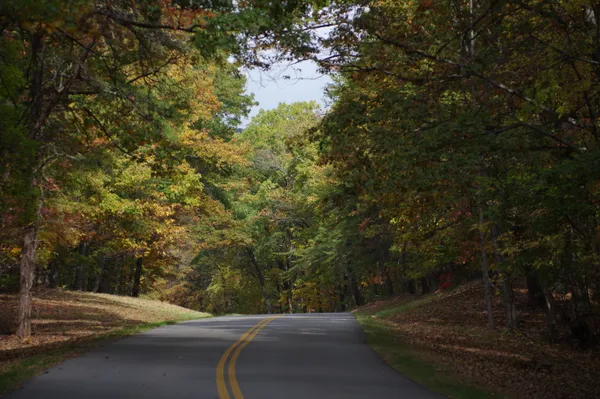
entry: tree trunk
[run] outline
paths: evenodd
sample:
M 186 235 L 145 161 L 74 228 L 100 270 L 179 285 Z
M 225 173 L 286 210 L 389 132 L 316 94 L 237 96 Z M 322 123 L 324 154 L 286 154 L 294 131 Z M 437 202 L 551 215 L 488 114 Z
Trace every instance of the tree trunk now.
M 596 279 L 592 284 L 593 290 L 593 299 L 596 301 L 600 301 L 600 281 L 597 276 Z
M 438 278 L 439 278 L 436 274 L 432 273 L 428 276 L 428 284 L 430 292 L 436 292 L 438 288 Z
M 401 285 L 403 291 L 405 291 L 401 293 L 404 294 L 407 290 L 410 295 L 414 294 L 414 285 L 412 280 L 406 280 L 407 258 L 407 248 L 408 242 L 404 241 L 402 250 L 400 258 L 400 275 L 401 273 L 400 279 Z
M 294 313 L 294 307 L 292 294 L 292 290 L 290 289 L 288 292 L 287 302 L 288 306 L 288 309 L 290 314 Z
M 255 268 L 257 278 L 262 289 L 263 298 L 264 298 L 268 314 L 271 314 L 272 312 L 270 300 L 266 287 L 266 283 L 262 271 L 254 253 L 252 249 L 248 248 L 247 252 L 252 263 Z
M 339 300 L 338 302 L 340 306 L 340 311 L 345 311 L 346 309 L 346 289 L 345 289 L 343 284 L 341 282 L 338 286 Z
M 285 303 L 283 302 L 281 293 L 283 288 L 281 283 L 280 285 L 278 281 L 276 284 L 277 296 L 278 300 L 277 302 L 278 310 L 276 310 L 276 312 L 282 314 L 284 313 Z
M 348 288 L 350 296 L 353 299 L 355 306 L 362 306 L 362 296 L 359 289 L 355 276 L 351 269 L 349 264 L 346 264 L 346 273 L 348 277 Z
M 549 336 L 550 342 L 554 342 L 558 339 L 557 322 L 556 307 L 552 292 L 545 281 L 539 279 L 539 284 L 542 290 L 544 297 L 545 303 L 546 317 Z
M 293 312 L 293 306 L 292 293 L 291 282 L 288 280 L 283 282 L 282 287 L 285 293 L 286 299 L 286 305 L 288 313 L 292 314 Z
M 517 321 L 518 317 L 515 304 L 512 283 L 506 271 L 503 271 L 501 275 L 502 279 L 501 287 L 503 296 L 503 303 L 507 322 L 507 326 L 511 329 L 517 327 Z
M 111 267 L 109 262 L 107 265 L 107 260 L 103 255 L 102 260 L 102 266 L 101 264 L 102 273 L 100 276 L 100 281 L 96 292 L 101 293 L 112 293 L 111 282 Z M 114 269 L 114 265 L 112 268 Z
M 50 262 L 48 266 L 48 287 L 52 289 L 57 287 L 59 282 L 59 268 L 60 264 L 59 259 L 58 260 L 55 256 Z
M 293 284 L 291 277 L 285 277 L 290 269 L 290 261 L 289 257 L 285 260 L 277 260 L 278 266 L 283 272 L 284 277 L 282 283 L 282 289 L 285 294 L 285 304 L 282 304 L 282 310 L 285 306 L 290 314 L 294 313 L 293 312 L 293 300 L 292 296 Z
M 35 194 L 36 190 L 40 189 L 36 183 L 36 169 L 41 164 L 39 151 L 27 166 L 29 182 L 28 188 L 30 197 L 25 200 L 25 216 L 27 222 L 24 227 L 22 252 L 19 265 L 20 269 L 20 286 L 18 312 L 17 316 L 18 320 L 17 336 L 22 339 L 30 337 L 31 333 L 31 311 L 32 303 L 31 290 L 33 286 L 35 267 L 35 259 L 37 247 L 37 241 L 41 216 L 42 199 Z M 43 100 L 42 91 L 43 71 L 43 43 L 41 34 L 35 33 L 32 38 L 31 45 L 31 59 L 30 72 L 31 80 L 29 90 L 29 95 L 31 100 L 28 125 L 29 139 L 36 141 L 40 140 Z
M 72 287 L 73 290 L 81 291 L 85 291 L 86 273 L 86 261 L 83 259 L 86 258 L 88 253 L 89 243 L 87 242 L 81 242 L 78 249 L 78 256 L 74 279 Z
M 484 232 L 482 227 L 480 225 L 481 257 L 481 269 L 484 287 L 484 292 L 486 307 L 488 322 L 488 326 L 491 330 L 495 328 L 495 323 L 493 313 L 492 295 L 491 286 L 489 278 L 489 267 L 487 255 L 487 245 L 485 232 Z M 480 209 L 480 216 L 479 220 L 481 225 L 482 225 L 484 221 L 483 211 L 484 210 Z
M 317 301 L 317 312 L 322 314 L 323 310 L 322 297 L 321 292 L 320 281 L 321 280 L 317 279 L 315 288 Z
M 22 339 L 30 337 L 31 333 L 31 317 L 32 299 L 31 290 L 33 285 L 35 268 L 35 257 L 37 246 L 37 240 L 39 228 L 39 224 L 41 205 L 40 201 L 34 222 L 25 227 L 22 251 L 22 255 L 20 261 L 20 286 L 18 312 L 18 323 L 17 336 Z
M 352 283 L 351 285 L 353 298 L 356 306 L 361 306 L 363 303 L 362 295 L 356 279 L 354 275 L 355 274 L 352 274 L 351 279 Z
M 414 295 L 416 293 L 416 289 L 414 280 L 412 279 L 408 279 L 406 282 L 406 290 L 410 295 Z
M 394 294 L 394 287 L 393 283 L 389 269 L 386 269 L 385 272 L 385 280 L 387 291 L 387 295 L 388 297 L 392 297 Z
M 385 292 L 384 296 L 388 296 L 389 297 L 393 296 L 393 284 L 390 275 L 389 271 L 386 267 L 387 256 L 386 255 L 386 250 L 381 248 L 380 245 L 379 252 L 378 266 L 379 272 L 379 276 L 383 284 L 385 284 Z
M 270 300 L 266 287 L 264 279 L 261 274 L 261 278 L 259 280 L 262 288 L 262 292 L 265 303 L 267 310 L 267 314 L 271 314 L 272 312 Z
M 125 272 L 127 268 L 125 266 L 125 259 L 123 255 L 120 255 L 115 261 L 114 270 L 115 274 L 115 278 L 113 286 L 113 292 L 118 295 L 124 293 L 122 292 L 126 290 L 123 288 L 125 279 L 124 278 Z
M 383 289 L 382 290 L 381 295 L 384 296 L 391 296 L 393 292 L 393 288 L 390 285 L 389 275 L 387 275 L 385 268 L 385 264 L 383 260 L 379 259 L 377 263 L 378 264 L 378 268 L 380 283 L 381 284 Z
M 516 327 L 517 321 L 517 316 L 512 286 L 512 282 L 508 273 L 503 267 L 504 265 L 504 260 L 500 252 L 498 241 L 498 227 L 494 225 L 492 228 L 492 236 L 496 266 L 497 270 L 501 270 L 500 274 L 502 279 L 501 283 L 501 287 L 503 298 L 503 302 L 507 323 L 509 329 Z
M 527 271 L 526 276 L 528 295 L 528 305 L 533 308 L 544 307 L 546 306 L 546 304 L 544 292 L 540 284 L 536 271 L 531 269 Z
M 583 277 L 581 276 L 575 279 L 575 284 L 573 284 L 572 298 L 574 303 L 575 315 L 576 318 L 582 316 L 590 314 L 592 312 L 590 299 L 587 285 Z
M 286 233 L 287 238 L 289 255 L 285 258 L 285 269 L 288 275 L 287 282 L 288 285 L 286 294 L 287 296 L 287 303 L 289 312 L 291 315 L 294 311 L 294 304 L 293 291 L 295 280 L 295 275 L 289 271 L 292 269 L 292 263 L 296 258 L 294 254 L 296 251 L 293 242 L 293 234 L 291 230 L 287 228 Z
M 94 284 L 93 291 L 97 293 L 100 292 L 101 287 L 106 274 L 106 258 L 104 254 L 100 254 L 98 260 L 98 267 L 99 271 L 96 277 L 96 280 Z
M 422 295 L 425 295 L 429 293 L 430 291 L 429 292 L 428 278 L 426 277 L 421 277 L 420 279 L 421 291 Z
M 564 247 L 562 261 L 562 269 L 575 276 L 571 281 L 572 299 L 576 318 L 582 315 L 589 314 L 591 311 L 591 305 L 587 286 L 584 276 L 578 274 L 574 263 L 573 246 L 573 233 L 572 229 L 564 234 Z
M 142 274 L 143 264 L 143 257 L 139 256 L 136 260 L 135 272 L 134 272 L 132 288 L 131 296 L 134 297 L 139 297 L 140 289 L 140 283 Z

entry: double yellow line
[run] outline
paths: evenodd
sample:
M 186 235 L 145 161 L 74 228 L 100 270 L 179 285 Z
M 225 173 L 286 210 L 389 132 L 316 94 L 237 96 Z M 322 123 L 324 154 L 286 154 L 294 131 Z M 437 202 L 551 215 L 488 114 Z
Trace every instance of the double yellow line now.
M 254 325 L 241 336 L 238 341 L 231 345 L 225 352 L 217 365 L 216 376 L 217 387 L 219 399 L 231 399 L 226 385 L 225 368 L 230 355 L 233 352 L 228 364 L 228 377 L 234 399 L 243 399 L 243 395 L 239 387 L 236 377 L 235 366 L 238 358 L 241 352 L 255 337 L 258 333 L 272 321 L 281 316 L 272 316 L 264 319 Z

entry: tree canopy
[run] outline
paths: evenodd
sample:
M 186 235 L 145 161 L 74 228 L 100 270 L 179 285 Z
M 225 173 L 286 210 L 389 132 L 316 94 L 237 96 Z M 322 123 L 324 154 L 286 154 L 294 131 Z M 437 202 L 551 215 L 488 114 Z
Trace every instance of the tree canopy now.
M 521 316 L 515 313 L 514 284 L 526 282 L 532 306 L 544 306 L 551 335 L 559 335 L 558 324 L 568 324 L 592 314 L 592 302 L 599 289 L 599 148 L 600 6 L 593 1 L 354 1 L 117 1 L 57 0 L 42 2 L 8 0 L 0 4 L 0 215 L 0 287 L 21 289 L 20 336 L 27 336 L 33 282 L 73 289 L 133 295 L 147 294 L 193 308 L 219 313 L 342 311 L 374 299 L 402 293 L 426 293 L 446 288 L 453 282 L 483 279 L 488 325 L 516 328 Z M 284 104 L 261 112 L 241 128 L 254 99 L 246 93 L 242 67 L 269 68 L 273 61 L 311 59 L 335 80 L 327 91 L 332 106 L 325 110 L 313 102 Z M 501 296 L 507 318 L 496 321 L 490 306 L 494 296 Z M 558 306 L 555 295 L 570 295 Z

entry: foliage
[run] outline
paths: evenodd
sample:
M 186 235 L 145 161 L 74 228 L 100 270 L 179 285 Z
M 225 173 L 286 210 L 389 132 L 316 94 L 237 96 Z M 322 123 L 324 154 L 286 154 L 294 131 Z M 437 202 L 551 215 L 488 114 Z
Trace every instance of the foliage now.
M 34 270 L 38 266 L 38 279 L 76 289 L 138 294 L 176 271 L 177 259 L 185 255 L 182 250 L 197 219 L 221 210 L 215 190 L 218 178 L 245 162 L 246 146 L 233 143 L 232 136 L 253 100 L 243 93 L 244 81 L 238 70 L 241 65 L 259 64 L 266 68 L 270 63 L 255 52 L 278 44 L 283 53 L 300 55 L 310 50 L 314 35 L 304 28 L 323 4 L 300 1 L 282 5 L 260 0 L 244 2 L 220 1 L 179 2 L 168 0 L 117 1 L 57 0 L 42 2 L 8 0 L 0 5 L 0 113 L 3 133 L 0 142 L 1 163 L 2 284 L 11 289 L 16 284 L 15 271 L 20 273 L 19 337 L 30 336 L 31 298 Z
M 0 8 L 0 176 L 0 259 L 2 288 L 17 287 L 17 273 L 37 265 L 39 281 L 76 289 L 137 295 L 145 293 L 211 312 L 341 311 L 375 299 L 402 293 L 426 293 L 477 278 L 483 278 L 489 327 L 496 327 L 491 302 L 501 295 L 508 329 L 523 323 L 515 309 L 513 285 L 527 280 L 530 306 L 547 308 L 549 337 L 554 341 L 579 334 L 580 346 L 597 346 L 600 332 L 590 320 L 599 286 L 598 223 L 598 116 L 599 112 L 598 7 L 592 1 L 390 1 L 194 1 L 89 2 L 84 0 L 54 0 L 46 3 L 5 1 Z M 242 130 L 239 125 L 253 103 L 239 68 L 246 66 L 269 67 L 273 61 L 313 58 L 336 82 L 327 90 L 332 106 L 326 112 L 313 103 L 280 104 L 275 110 L 262 111 Z M 21 273 L 21 295 L 26 309 L 29 273 Z M 568 295 L 571 301 L 557 302 L 558 295 Z M 329 27 L 327 34 L 317 34 L 318 27 Z

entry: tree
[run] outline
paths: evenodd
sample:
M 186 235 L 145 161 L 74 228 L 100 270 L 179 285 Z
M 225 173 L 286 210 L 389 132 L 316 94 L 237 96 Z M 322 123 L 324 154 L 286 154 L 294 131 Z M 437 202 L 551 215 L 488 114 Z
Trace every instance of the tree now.
M 266 37 L 278 30 L 299 40 L 310 40 L 310 33 L 298 34 L 289 27 L 305 15 L 310 5 L 299 2 L 281 7 L 262 1 L 248 2 L 240 9 L 233 2 L 209 4 L 205 9 L 151 0 L 134 3 L 117 1 L 93 3 L 84 0 L 41 2 L 4 1 L 0 13 L 3 50 L 8 49 L 2 65 L 3 82 L 12 74 L 17 78 L 11 84 L 4 86 L 2 94 L 6 101 L 7 129 L 13 138 L 4 142 L 3 154 L 11 147 L 19 150 L 20 172 L 13 171 L 14 162 L 4 168 L 11 171 L 12 179 L 21 181 L 24 208 L 20 212 L 23 229 L 23 241 L 20 260 L 21 286 L 18 335 L 24 338 L 30 335 L 31 290 L 44 198 L 43 181 L 45 171 L 50 164 L 84 151 L 85 141 L 92 134 L 106 139 L 124 153 L 131 154 L 140 146 L 152 148 L 151 144 L 168 138 L 169 131 L 182 120 L 186 112 L 174 101 L 167 106 L 156 90 L 161 84 L 157 76 L 176 65 L 186 53 L 188 34 L 194 34 L 204 56 L 234 52 L 241 59 L 254 62 L 257 58 L 247 56 L 248 43 L 240 40 L 240 33 L 245 32 L 245 39 L 266 35 L 261 45 L 272 43 Z M 122 128 L 116 131 L 109 123 L 120 109 Z M 98 107 L 90 110 L 90 102 Z M 145 129 L 138 128 L 143 120 Z M 163 123 L 167 115 L 169 124 Z
M 595 195 L 589 184 L 597 178 L 587 173 L 595 162 L 595 123 L 584 122 L 596 120 L 595 83 L 594 33 L 597 11 L 592 4 L 571 2 L 555 6 L 533 2 L 380 2 L 356 10 L 355 17 L 338 26 L 325 42 L 336 52 L 320 62 L 324 67 L 341 71 L 332 112 L 324 119 L 320 139 L 340 179 L 357 187 L 357 196 L 362 203 L 377 205 L 393 229 L 394 244 L 390 248 L 422 275 L 450 264 L 474 263 L 475 232 L 480 233 L 479 246 L 482 275 L 487 281 L 488 269 L 502 281 L 508 325 L 514 325 L 511 279 L 524 274 L 533 262 L 550 299 L 553 283 L 567 275 L 581 316 L 587 307 L 586 281 L 594 274 L 595 249 L 584 243 L 591 210 L 586 204 Z M 580 248 L 574 257 L 573 232 L 579 229 Z M 585 258 L 576 268 L 572 261 Z

